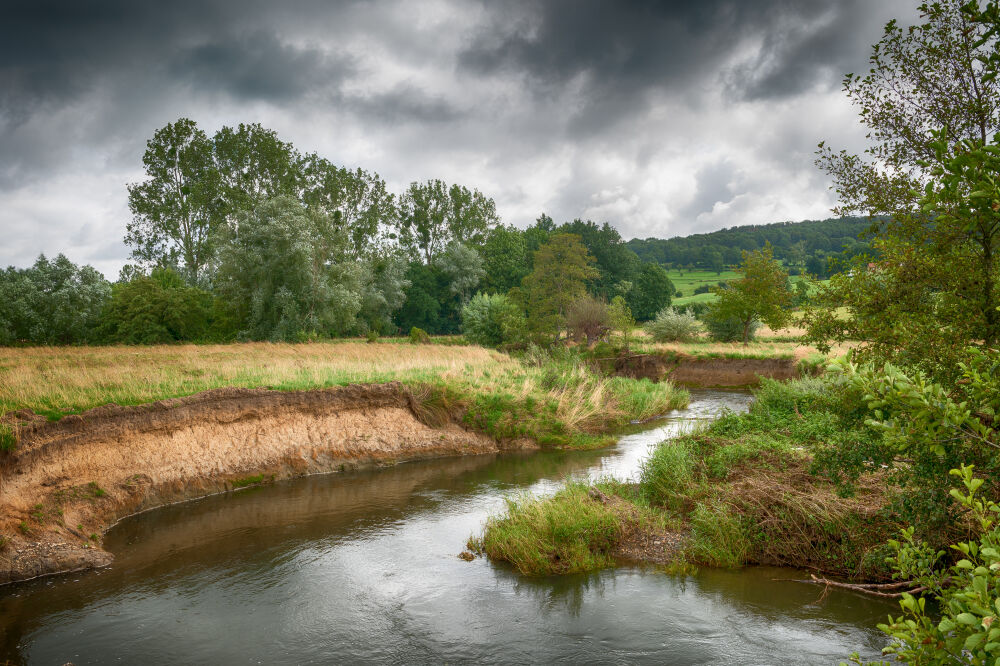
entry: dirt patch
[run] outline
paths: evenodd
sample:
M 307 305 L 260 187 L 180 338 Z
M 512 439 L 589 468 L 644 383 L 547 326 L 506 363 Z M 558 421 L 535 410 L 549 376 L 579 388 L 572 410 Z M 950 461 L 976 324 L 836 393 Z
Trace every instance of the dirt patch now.
M 228 388 L 136 407 L 105 406 L 51 423 L 28 412 L 19 412 L 20 439 L 17 451 L 0 457 L 0 534 L 4 538 L 0 558 L 0 584 L 52 573 L 106 565 L 112 557 L 99 548 L 100 534 L 121 517 L 160 505 L 269 481 L 369 464 L 384 464 L 429 457 L 489 453 L 526 443 L 502 444 L 483 434 L 467 430 L 453 420 L 428 426 L 425 411 L 406 387 L 395 383 L 295 392 Z
M 615 366 L 615 374 L 636 378 L 648 378 L 658 382 L 667 379 L 679 385 L 694 387 L 746 387 L 759 385 L 761 378 L 784 380 L 800 377 L 799 364 L 793 359 L 698 358 L 676 354 L 634 354 L 617 358 Z

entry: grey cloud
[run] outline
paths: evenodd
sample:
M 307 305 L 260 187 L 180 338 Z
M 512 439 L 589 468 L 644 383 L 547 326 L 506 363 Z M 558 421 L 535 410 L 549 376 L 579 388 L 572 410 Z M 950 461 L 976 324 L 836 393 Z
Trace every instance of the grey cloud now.
M 696 188 L 690 201 L 678 211 L 678 216 L 682 219 L 694 221 L 700 214 L 711 212 L 717 203 L 729 203 L 737 194 L 733 189 L 733 182 L 737 174 L 733 166 L 724 160 L 703 166 L 696 174 Z

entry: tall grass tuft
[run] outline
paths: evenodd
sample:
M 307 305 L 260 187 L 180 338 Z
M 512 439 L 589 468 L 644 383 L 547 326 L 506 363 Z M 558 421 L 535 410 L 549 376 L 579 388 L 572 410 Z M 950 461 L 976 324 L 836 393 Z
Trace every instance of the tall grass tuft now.
M 607 505 L 593 500 L 587 495 L 587 487 L 580 483 L 570 483 L 551 498 L 543 499 L 525 496 L 507 499 L 506 513 L 491 518 L 487 521 L 482 539 L 477 544 L 490 558 L 509 562 L 524 575 L 540 575 L 589 571 L 609 566 L 614 562 L 610 553 L 622 535 L 622 523 L 615 511 Z

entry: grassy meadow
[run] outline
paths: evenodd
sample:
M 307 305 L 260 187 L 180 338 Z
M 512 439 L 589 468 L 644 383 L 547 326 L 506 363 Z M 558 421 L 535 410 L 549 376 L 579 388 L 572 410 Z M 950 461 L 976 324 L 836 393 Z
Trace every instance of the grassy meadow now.
M 136 405 L 222 387 L 267 388 L 278 390 L 303 390 L 359 383 L 402 382 L 420 396 L 429 410 L 461 410 L 468 425 L 501 438 L 529 437 L 551 445 L 593 446 L 606 440 L 599 433 L 634 420 L 651 418 L 687 403 L 687 393 L 668 384 L 597 375 L 570 354 L 544 356 L 523 361 L 477 346 L 449 344 L 401 344 L 395 341 L 368 344 L 356 341 L 331 341 L 301 344 L 275 343 L 196 345 L 0 348 L 0 421 L 8 413 L 27 408 L 52 420 L 105 404 Z

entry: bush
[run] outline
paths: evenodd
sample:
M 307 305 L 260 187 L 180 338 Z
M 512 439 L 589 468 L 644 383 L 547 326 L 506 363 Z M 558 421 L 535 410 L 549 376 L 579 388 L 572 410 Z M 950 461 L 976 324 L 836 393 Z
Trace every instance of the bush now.
M 588 345 L 605 336 L 610 329 L 609 312 L 606 304 L 588 295 L 574 302 L 568 309 L 566 317 L 568 329 L 576 339 L 586 338 Z
M 694 295 L 704 294 L 705 293 L 709 293 L 711 289 L 710 285 L 705 284 L 699 286 L 694 289 Z
M 743 323 L 737 316 L 726 316 L 709 307 L 702 320 L 712 339 L 721 342 L 740 342 L 743 338 Z M 748 341 L 754 340 L 756 332 L 761 325 L 757 320 L 753 320 L 750 325 L 748 337 Z
M 212 312 L 212 297 L 208 292 L 186 285 L 178 274 L 169 268 L 164 269 L 158 268 L 153 271 L 151 276 L 139 276 L 127 282 L 121 282 L 113 285 L 111 298 L 104 310 L 99 330 L 100 336 L 104 341 L 132 344 L 153 344 L 202 339 L 209 329 Z
M 700 327 L 696 317 L 688 311 L 683 311 L 669 307 L 660 311 L 655 319 L 645 325 L 645 329 L 656 342 L 666 342 L 685 341 L 697 337 Z
M 430 337 L 427 332 L 420 328 L 416 327 L 412 327 L 409 332 L 409 336 L 411 344 L 429 344 L 431 341 Z
M 496 348 L 518 344 L 524 339 L 526 328 L 525 317 L 520 308 L 505 295 L 499 294 L 495 295 L 478 293 L 462 308 L 462 331 L 468 341 L 483 346 Z
M 683 296 L 683 292 L 679 290 L 675 293 L 675 297 L 678 298 L 682 298 Z

